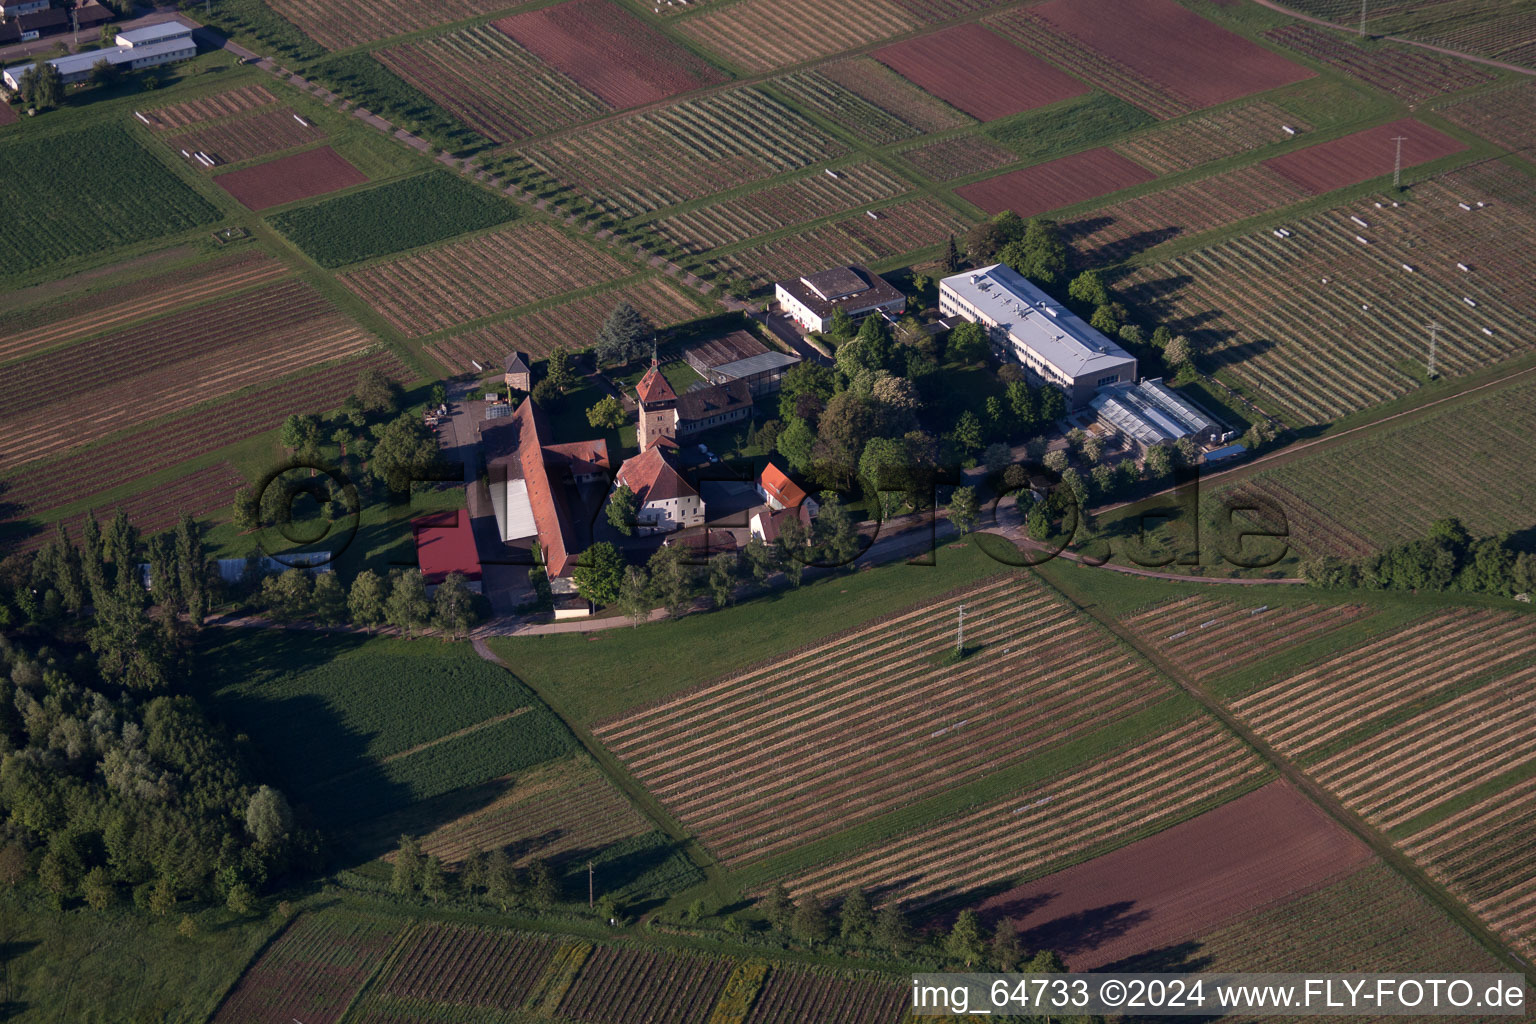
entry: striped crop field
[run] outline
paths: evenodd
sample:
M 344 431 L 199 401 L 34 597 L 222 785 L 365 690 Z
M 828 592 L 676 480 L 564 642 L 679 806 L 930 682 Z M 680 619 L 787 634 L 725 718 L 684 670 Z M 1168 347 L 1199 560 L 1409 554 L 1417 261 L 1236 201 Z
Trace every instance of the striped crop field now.
M 1436 113 L 1453 123 L 1472 131 L 1513 151 L 1525 152 L 1536 148 L 1536 83 L 1525 82 L 1489 92 L 1484 92 L 1437 109 Z
M 287 274 L 288 267 L 261 250 L 249 249 L 230 257 L 195 264 L 146 279 L 137 280 L 85 296 L 71 296 L 66 302 L 51 300 L 0 315 L 0 363 L 42 350 L 70 343 L 183 307 L 274 280 Z
M 695 1024 L 706 1020 L 734 965 L 729 960 L 635 947 L 601 946 L 585 962 L 559 1005 L 557 1017 L 601 1024 Z
M 1418 387 L 1429 341 L 1424 325 L 1432 319 L 1440 325 L 1437 366 L 1443 376 L 1461 376 L 1529 350 L 1528 312 L 1536 303 L 1536 279 L 1520 267 L 1536 240 L 1536 183 L 1501 165 L 1481 165 L 1413 185 L 1411 200 L 1395 208 L 1389 199 L 1365 200 L 1283 224 L 1292 235 L 1278 239 L 1267 229 L 1137 269 L 1120 282 L 1128 297 L 1177 329 L 1187 327 L 1208 346 L 1210 363 L 1224 367 L 1255 389 L 1254 402 L 1293 426 L 1324 422 L 1409 393 Z
M 628 274 L 631 270 L 617 259 L 549 225 L 540 223 L 518 223 L 506 228 L 378 264 L 341 276 L 342 282 L 403 334 L 420 336 Z
M 1187 677 L 1202 682 L 1312 638 L 1325 635 L 1368 613 L 1371 609 L 1360 605 L 1245 606 L 1196 595 L 1161 603 L 1126 619 L 1124 624 Z
M 920 21 L 893 0 L 745 0 L 677 22 L 676 29 L 709 51 L 748 72 L 769 72 L 879 41 L 919 27 Z
M 915 186 L 875 163 L 862 163 L 814 173 L 784 184 L 665 217 L 649 225 L 686 252 L 699 253 L 735 244 L 794 225 L 912 192 Z
M 158 131 L 172 130 L 243 113 L 276 103 L 278 98 L 263 85 L 253 84 L 194 99 L 147 110 L 142 112 L 153 128 Z
M 1367 51 L 1345 37 L 1309 25 L 1294 23 L 1264 32 L 1265 37 L 1410 102 L 1417 102 L 1493 81 L 1495 75 L 1470 63 L 1404 46 L 1380 46 Z
M 392 943 L 400 924 L 396 920 L 332 910 L 319 913 L 307 913 L 297 918 L 242 977 L 214 1014 L 213 1024 L 250 1024 L 257 1021 L 284 1022 L 296 1019 L 312 1024 L 336 1024 L 358 990 L 373 972 Z
M 525 351 L 537 357 L 548 355 L 558 344 L 588 345 L 594 338 L 617 304 L 627 301 L 660 328 L 697 318 L 701 312 L 700 304 L 684 287 L 664 277 L 655 277 L 565 302 L 557 303 L 489 325 L 449 336 L 425 346 L 427 351 L 451 372 L 473 372 L 472 360 L 487 366 L 498 365 L 511 350 Z
M 1444 884 L 1495 930 L 1509 938 L 1526 957 L 1536 956 L 1536 779 L 1531 779 L 1484 799 L 1399 843 L 1433 878 Z
M 445 864 L 454 865 L 466 861 L 475 851 L 514 848 L 513 861 L 520 866 L 536 858 L 550 860 L 572 849 L 590 850 L 651 831 L 651 826 L 589 762 L 576 762 L 532 769 L 513 780 L 500 796 L 466 814 L 438 827 L 421 838 L 423 852 L 440 857 Z
M 916 87 L 871 57 L 848 58 L 772 80 L 771 86 L 873 145 L 885 145 L 924 135 L 974 124 L 976 120 Z
M 1311 124 L 1268 100 L 1251 100 L 1236 105 L 1142 132 L 1132 139 L 1114 144 L 1113 148 L 1158 174 L 1190 170 L 1210 162 L 1291 139 L 1293 134 L 1284 131 L 1287 125 L 1301 135 L 1311 130 Z
M 305 34 L 330 50 L 342 50 L 394 36 L 412 33 L 437 26 L 489 14 L 508 7 L 507 0 L 435 0 L 428 4 L 407 0 L 269 0 L 271 7 L 284 18 L 298 26 Z
M 1075 249 L 1089 265 L 1111 264 L 1177 237 L 1197 234 L 1307 199 L 1308 193 L 1262 165 L 1249 165 L 1093 210 L 1080 220 L 1064 222 L 1063 229 Z
M 910 999 L 906 988 L 888 978 L 871 976 L 857 977 L 774 966 L 770 970 L 743 1024 L 801 1024 L 808 1021 L 827 1021 L 839 1024 L 890 1024 L 901 1019 Z
M 407 938 L 394 962 L 373 986 L 360 1011 L 365 1018 L 374 994 L 385 1000 L 407 1000 L 421 1004 L 446 1003 L 456 1006 L 515 1011 L 531 993 L 560 946 L 558 939 L 524 935 L 506 930 L 451 924 L 429 923 L 417 929 Z
M 1353 809 L 1381 829 L 1393 829 L 1512 770 L 1531 765 L 1536 753 L 1533 749 L 1533 714 L 1536 710 L 1536 666 L 1528 665 L 1511 671 L 1500 669 L 1498 676 L 1468 692 L 1392 726 L 1309 768 L 1311 773 Z
M 728 864 L 760 859 L 943 791 L 1152 704 L 1171 691 L 1148 666 L 1073 613 L 1060 599 L 1026 576 L 1009 576 L 898 615 L 599 725 L 594 732 L 659 799 Z M 940 663 L 952 647 L 957 606 L 967 606 L 966 641 L 975 648 L 958 666 Z M 1048 719 L 1049 731 L 1030 727 Z
M 925 144 L 901 151 L 899 156 L 925 175 L 940 182 L 970 176 L 1018 162 L 1018 155 L 980 135 L 969 135 Z
M 1380 547 L 1426 536 L 1433 521 L 1452 507 L 1474 536 L 1491 536 L 1528 527 L 1536 500 L 1536 483 L 1529 471 L 1530 440 L 1536 436 L 1536 382 L 1527 377 L 1509 386 L 1471 394 L 1452 405 L 1368 439 L 1355 440 L 1261 473 L 1244 483 L 1275 500 L 1285 511 L 1292 537 L 1311 553 L 1358 557 Z
M 387 48 L 374 54 L 378 60 L 475 130 L 496 141 L 512 141 L 565 127 L 607 113 L 611 108 L 596 96 L 546 64 L 493 25 L 482 25 Z
M 862 212 L 803 233 L 795 233 L 735 250 L 710 260 L 714 268 L 758 285 L 795 277 L 811 265 L 834 265 L 852 262 L 875 263 L 899 255 L 942 244 L 948 236 L 964 231 L 967 222 L 952 209 L 929 196 L 875 209 L 873 218 Z
M 1306 758 L 1368 726 L 1382 724 L 1417 702 L 1449 693 L 1486 674 L 1510 669 L 1529 660 L 1536 637 L 1536 618 L 1482 610 L 1462 609 L 1447 611 L 1352 648 L 1318 664 L 1233 702 L 1232 709 L 1280 752 L 1294 758 Z
M 306 282 L 288 278 L 202 306 L 193 307 L 62 348 L 57 348 L 9 364 L 0 391 L 0 471 L 142 424 L 147 415 L 166 415 L 251 385 L 264 383 L 362 350 L 375 343 L 373 337 L 345 317 Z M 80 409 L 90 409 L 90 416 L 81 418 Z
M 301 122 L 292 109 L 285 106 L 269 110 L 261 110 L 175 134 L 162 135 L 161 139 L 168 147 L 185 155 L 189 166 L 202 170 L 208 169 L 189 155 L 201 151 L 221 164 L 236 163 L 283 151 L 326 139 L 326 133 L 307 119 Z
M 618 215 L 629 217 L 732 189 L 771 176 L 804 168 L 843 155 L 845 148 L 760 88 L 744 87 L 712 93 L 586 128 L 514 151 L 514 163 L 525 165 L 578 191 Z
M 1173 96 L 1141 77 L 1121 62 L 1091 49 L 1029 14 L 1026 6 L 987 19 L 987 23 L 1013 42 L 1061 67 L 1081 76 L 1111 94 L 1132 104 L 1161 120 L 1177 117 L 1197 109 L 1193 104 Z
M 921 907 L 987 888 L 1045 874 L 1070 857 L 1176 822 L 1266 781 L 1269 770 L 1234 737 L 1209 719 L 1201 718 L 1009 797 L 785 880 L 786 887 L 795 895 L 839 896 L 860 887 L 880 903 L 894 898 L 909 907 Z

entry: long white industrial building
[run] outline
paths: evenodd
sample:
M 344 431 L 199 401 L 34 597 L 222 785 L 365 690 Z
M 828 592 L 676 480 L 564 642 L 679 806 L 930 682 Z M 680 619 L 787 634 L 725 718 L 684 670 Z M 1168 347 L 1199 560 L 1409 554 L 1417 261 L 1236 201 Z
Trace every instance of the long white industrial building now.
M 1014 356 L 1035 382 L 1058 385 L 1066 394 L 1070 408 L 1077 409 L 1087 405 L 1098 388 L 1138 379 L 1136 358 L 1007 265 L 996 264 L 941 279 L 939 309 L 944 315 L 961 316 L 988 329 L 994 348 Z
M 113 65 L 133 70 L 169 63 L 194 57 L 197 52 L 191 28 L 175 21 L 118 33 L 115 46 L 52 58 L 46 61 L 59 71 L 63 84 L 71 84 L 86 80 L 97 63 L 104 60 Z M 3 79 L 9 88 L 19 91 L 23 74 L 35 66 L 35 61 L 4 68 Z

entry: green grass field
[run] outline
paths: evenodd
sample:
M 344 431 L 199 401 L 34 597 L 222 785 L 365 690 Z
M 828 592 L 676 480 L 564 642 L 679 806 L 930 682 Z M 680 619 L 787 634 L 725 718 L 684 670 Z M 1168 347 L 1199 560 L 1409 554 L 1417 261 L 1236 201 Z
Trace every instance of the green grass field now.
M 0 179 L 6 183 L 0 194 L 0 264 L 8 274 L 38 269 L 79 257 L 177 233 L 218 220 L 220 211 L 186 185 L 124 129 L 109 123 L 95 123 L 86 127 L 7 141 L 0 148 Z
M 985 134 L 1013 150 L 1026 160 L 1041 160 L 1097 145 L 1155 123 L 1151 116 L 1122 100 L 1101 92 L 1094 93 L 1041 110 L 1021 114 L 986 129 Z
M 198 652 L 199 677 L 227 681 L 211 689 L 212 710 L 252 738 L 266 773 L 329 824 L 357 821 L 567 754 L 575 741 L 556 717 L 504 671 L 481 660 L 464 644 L 291 632 L 214 630 L 207 635 Z
M 334 268 L 394 253 L 509 221 L 518 216 L 518 208 L 507 200 L 446 171 L 439 170 L 284 212 L 271 218 L 272 226 L 324 267 Z

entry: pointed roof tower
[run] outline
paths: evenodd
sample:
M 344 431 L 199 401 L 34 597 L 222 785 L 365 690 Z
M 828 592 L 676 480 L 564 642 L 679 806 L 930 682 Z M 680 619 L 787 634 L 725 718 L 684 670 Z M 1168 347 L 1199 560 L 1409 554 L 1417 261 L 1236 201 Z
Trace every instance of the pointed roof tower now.
M 676 402 L 677 395 L 660 370 L 657 358 L 653 354 L 652 365 L 635 387 L 641 405 L 657 405 L 668 402 Z

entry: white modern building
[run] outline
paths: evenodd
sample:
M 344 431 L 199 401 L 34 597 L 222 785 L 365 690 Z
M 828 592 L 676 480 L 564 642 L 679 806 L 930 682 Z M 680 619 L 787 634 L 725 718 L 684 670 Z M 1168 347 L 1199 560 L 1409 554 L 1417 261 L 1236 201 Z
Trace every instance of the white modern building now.
M 823 332 L 829 327 L 834 312 L 840 309 L 853 319 L 881 310 L 899 313 L 905 309 L 905 296 L 887 281 L 860 265 L 848 265 L 775 284 L 775 294 L 782 311 L 808 331 Z
M 940 312 L 947 316 L 961 316 L 986 328 L 997 351 L 1014 356 L 1036 384 L 1053 384 L 1064 390 L 1072 410 L 1086 406 L 1100 387 L 1137 381 L 1137 361 L 1130 353 L 1006 265 L 996 264 L 942 279 L 940 283 Z
M 192 58 L 198 53 L 190 28 L 175 21 L 123 32 L 118 35 L 115 46 L 49 59 L 48 63 L 57 69 L 64 84 L 71 84 L 87 80 L 96 64 L 104 60 L 113 65 L 128 70 L 137 70 Z M 23 75 L 36 65 L 34 61 L 5 68 L 2 79 L 9 88 L 19 91 Z

